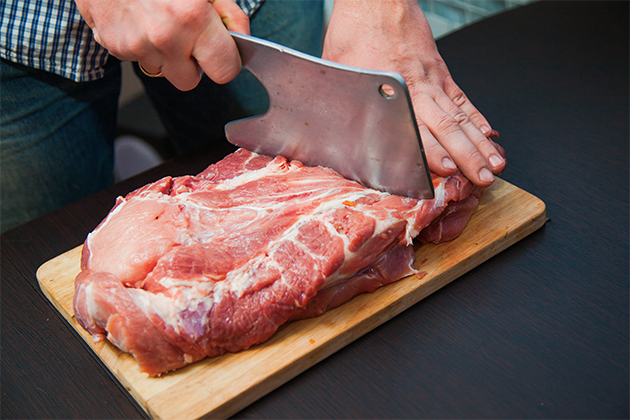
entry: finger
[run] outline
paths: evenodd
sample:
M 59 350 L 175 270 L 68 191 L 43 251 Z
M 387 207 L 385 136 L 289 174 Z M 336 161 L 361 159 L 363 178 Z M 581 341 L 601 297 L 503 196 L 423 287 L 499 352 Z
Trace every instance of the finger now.
M 452 158 L 456 165 L 468 179 L 476 185 L 482 187 L 488 187 L 494 180 L 494 176 L 489 168 L 485 158 L 475 145 L 465 133 L 456 119 L 440 107 L 432 97 L 423 94 L 416 97 L 418 107 L 419 117 L 427 126 L 436 139 Z
M 141 73 L 150 78 L 164 77 L 179 90 L 186 91 L 193 89 L 197 86 L 201 78 L 201 69 L 194 58 L 187 54 L 181 48 L 179 51 L 171 49 L 171 51 L 166 53 L 155 53 L 142 59 L 142 61 L 138 63 Z
M 209 78 L 220 85 L 228 82 L 238 75 L 242 65 L 239 53 L 236 45 L 234 41 L 223 24 L 218 12 L 213 8 L 209 11 L 210 17 L 209 24 L 199 38 L 192 51 L 192 55 Z
M 161 67 L 155 67 L 156 69 L 155 71 L 149 70 L 148 69 L 152 68 L 155 66 L 148 65 L 144 65 L 138 62 L 138 65 L 141 72 L 146 76 L 152 78 L 163 77 L 162 70 L 161 72 Z
M 488 136 L 484 135 L 477 126 L 471 119 L 468 113 L 464 111 L 444 93 L 439 93 L 436 97 L 436 102 L 444 111 L 452 116 L 458 123 L 464 133 L 480 152 L 486 161 L 488 165 L 494 174 L 499 174 L 504 170 L 506 162 L 499 154 L 493 143 L 488 140 Z M 472 105 L 468 100 L 468 104 Z
M 172 60 L 166 63 L 161 69 L 163 77 L 170 81 L 178 90 L 187 91 L 194 89 L 200 83 L 202 71 L 201 68 L 194 58 L 188 57 L 186 58 Z
M 75 3 L 78 10 L 84 20 L 88 26 L 89 27 L 93 29 L 95 26 L 94 20 L 89 10 L 90 10 L 89 5 L 86 1 L 82 0 L 75 0 Z
M 479 140 L 475 143 L 488 162 L 492 171 L 495 175 L 500 174 L 505 169 L 506 163 L 503 152 L 497 149 L 496 144 L 488 139 L 498 136 L 498 132 L 492 128 L 487 120 L 472 103 L 464 93 L 453 80 L 450 76 L 446 79 L 445 88 L 445 92 L 457 107 L 463 111 L 484 136 L 482 139 L 477 134 L 474 138 Z
M 502 173 L 506 166 L 506 161 L 501 155 L 495 146 L 493 142 L 490 141 L 488 137 L 482 136 L 484 137 L 480 137 L 478 142 L 475 142 L 476 147 L 482 154 L 488 163 L 490 168 L 495 175 Z
M 219 15 L 223 23 L 227 29 L 233 31 L 248 35 L 250 34 L 250 30 L 249 19 L 246 13 L 232 0 L 209 0 Z
M 423 122 L 419 121 L 418 124 L 421 139 L 424 151 L 427 159 L 427 163 L 430 171 L 440 176 L 445 177 L 454 174 L 458 168 L 446 150 L 441 145 Z
M 487 120 L 476 108 L 465 94 L 454 81 L 449 74 L 445 82 L 444 88 L 446 93 L 453 102 L 456 105 L 467 114 L 470 119 L 486 137 L 490 137 L 493 131 L 491 126 Z
M 103 47 L 105 47 L 101 38 L 99 34 L 97 29 L 94 27 L 93 29 L 92 27 L 92 32 L 95 42 L 102 46 Z

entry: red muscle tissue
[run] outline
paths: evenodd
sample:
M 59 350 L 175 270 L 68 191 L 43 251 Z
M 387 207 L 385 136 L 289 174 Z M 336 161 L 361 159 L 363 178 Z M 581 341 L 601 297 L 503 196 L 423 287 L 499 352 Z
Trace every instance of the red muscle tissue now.
M 264 341 L 274 334 L 279 326 L 290 320 L 320 315 L 330 308 L 344 303 L 359 293 L 368 292 L 413 273 L 413 239 L 436 242 L 452 239 L 461 233 L 477 202 L 482 189 L 473 186 L 460 172 L 448 178 L 433 177 L 436 196 L 433 200 L 416 200 L 369 189 L 326 168 L 304 166 L 299 162 L 264 156 L 240 149 L 196 176 L 167 177 L 139 189 L 118 200 L 108 215 L 84 242 L 80 273 L 75 280 L 74 305 L 77 321 L 99 341 L 106 338 L 120 349 L 133 355 L 142 371 L 155 376 L 184 366 L 204 358 L 241 350 Z

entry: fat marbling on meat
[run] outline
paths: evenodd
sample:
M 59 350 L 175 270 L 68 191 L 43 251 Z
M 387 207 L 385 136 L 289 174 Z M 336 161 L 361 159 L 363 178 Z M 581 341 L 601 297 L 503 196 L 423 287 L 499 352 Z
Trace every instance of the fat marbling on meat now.
M 133 355 L 142 371 L 152 375 L 159 375 L 205 358 L 241 350 L 264 341 L 274 334 L 279 326 L 290 320 L 319 315 L 363 292 L 368 292 L 413 273 L 413 239 L 420 235 L 423 241 L 444 241 L 458 235 L 468 220 L 481 191 L 459 173 L 447 178 L 433 177 L 436 195 L 433 200 L 418 200 L 392 195 L 364 187 L 324 167 L 309 167 L 280 157 L 272 158 L 241 149 L 196 176 L 166 177 L 119 198 L 110 213 L 87 238 L 83 248 L 80 274 L 76 277 L 74 304 L 77 321 L 99 341 L 106 338 L 120 349 Z

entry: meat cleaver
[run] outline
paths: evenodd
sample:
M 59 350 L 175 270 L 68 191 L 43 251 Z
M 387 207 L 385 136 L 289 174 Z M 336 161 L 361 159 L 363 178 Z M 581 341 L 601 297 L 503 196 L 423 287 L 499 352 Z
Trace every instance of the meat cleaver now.
M 230 32 L 238 47 L 243 65 L 261 81 L 269 96 L 270 106 L 265 114 L 229 122 L 225 127 L 226 138 L 234 145 L 269 156 L 281 155 L 290 160 L 296 159 L 308 166 L 325 166 L 335 170 L 346 178 L 355 180 L 367 187 L 417 199 L 429 199 L 434 197 L 434 191 L 408 89 L 403 78 L 396 73 L 369 70 L 347 66 L 314 57 L 259 38 Z

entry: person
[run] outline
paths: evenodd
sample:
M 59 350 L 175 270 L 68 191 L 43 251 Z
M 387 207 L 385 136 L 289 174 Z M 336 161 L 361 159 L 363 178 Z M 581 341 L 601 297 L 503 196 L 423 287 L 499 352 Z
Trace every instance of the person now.
M 2 108 L 0 119 L 1 231 L 5 231 L 38 216 L 101 189 L 113 182 L 113 142 L 115 135 L 117 101 L 120 90 L 120 60 L 137 62 L 136 69 L 178 152 L 187 153 L 221 135 L 226 121 L 264 112 L 269 103 L 265 91 L 251 74 L 241 70 L 240 56 L 228 30 L 258 36 L 325 59 L 359 67 L 399 72 L 408 83 L 430 169 L 443 177 L 459 169 L 475 184 L 486 188 L 506 164 L 487 137 L 494 133 L 489 123 L 454 82 L 436 47 L 428 22 L 416 0 L 335 0 L 325 38 L 323 34 L 323 7 L 321 1 L 272 0 L 190 0 L 185 2 L 165 0 L 59 0 L 48 2 L 5 0 L 0 11 L 0 72 Z

